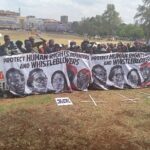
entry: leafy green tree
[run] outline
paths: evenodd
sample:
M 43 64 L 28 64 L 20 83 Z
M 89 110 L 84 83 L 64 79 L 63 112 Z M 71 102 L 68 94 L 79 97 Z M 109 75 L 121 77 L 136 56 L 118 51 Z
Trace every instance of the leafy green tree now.
M 122 23 L 120 16 L 119 18 L 119 14 L 115 9 L 115 5 L 113 4 L 109 4 L 108 3 L 107 8 L 102 15 L 103 23 L 103 29 L 105 30 L 106 34 L 111 35 L 115 35 L 117 27 L 121 24 L 121 21 Z
M 136 39 L 144 38 L 144 31 L 142 27 L 138 25 L 130 24 L 122 24 L 118 27 L 117 34 L 119 37 L 124 37 L 135 40 Z
M 79 28 L 80 28 L 79 23 L 80 22 L 74 21 L 71 25 L 71 27 L 74 32 L 78 32 Z
M 145 34 L 147 38 L 148 41 L 150 38 L 150 0 L 143 0 L 143 5 L 139 5 L 137 9 L 137 13 L 136 13 L 135 17 L 134 17 L 139 24 L 142 24 L 143 28 L 144 28 Z

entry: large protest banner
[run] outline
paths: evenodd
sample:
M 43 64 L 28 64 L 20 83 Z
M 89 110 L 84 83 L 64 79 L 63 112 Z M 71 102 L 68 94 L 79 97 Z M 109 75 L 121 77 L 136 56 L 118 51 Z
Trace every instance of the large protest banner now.
M 32 53 L 28 54 L 11 56 L 6 56 L 3 60 L 5 76 L 8 87 L 11 92 L 11 93 L 19 95 L 28 94 L 41 93 L 45 93 L 51 91 L 58 92 L 71 91 L 69 79 L 66 71 L 67 51 L 62 51 L 60 52 L 45 55 L 43 54 Z
M 150 85 L 150 53 L 145 53 L 137 52 L 131 53 L 132 52 L 128 53 L 112 53 L 106 54 L 92 55 L 91 58 L 91 65 L 93 77 L 93 80 L 92 87 L 96 89 L 106 89 L 117 88 L 121 89 L 126 88 L 135 88 L 146 87 Z
M 74 53 L 70 51 L 60 51 L 55 53 L 47 54 L 40 54 L 34 53 L 19 55 L 9 56 L 5 56 L 3 59 L 4 72 L 7 85 L 10 92 L 16 95 L 33 94 L 38 93 L 55 92 L 55 93 L 68 91 L 72 91 L 72 89 L 81 90 L 87 90 L 88 87 L 91 81 L 90 59 L 90 55 L 86 54 L 78 53 Z
M 83 53 L 77 53 L 66 50 L 48 54 L 43 54 L 33 53 L 17 55 L 9 56 L 4 56 L 0 58 L 1 65 L 0 70 L 0 78 L 2 89 L 6 89 L 5 82 L 10 92 L 16 95 L 21 95 L 41 93 L 54 92 L 56 93 L 61 92 L 76 90 L 87 90 L 89 86 L 94 89 L 106 89 L 104 90 L 115 88 L 123 89 L 126 88 L 137 88 L 146 87 L 150 86 L 150 53 L 143 53 L 139 52 L 129 53 L 117 53 L 101 54 L 91 55 Z

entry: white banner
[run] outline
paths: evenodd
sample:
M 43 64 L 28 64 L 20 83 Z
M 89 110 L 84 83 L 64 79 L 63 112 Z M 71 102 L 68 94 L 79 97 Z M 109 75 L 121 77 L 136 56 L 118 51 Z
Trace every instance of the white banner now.
M 132 53 L 119 53 L 101 54 L 91 55 L 83 53 L 77 53 L 65 50 L 67 51 L 61 51 L 49 54 L 41 54 L 33 53 L 18 55 L 1 57 L 0 60 L 1 65 L 0 68 L 0 77 L 1 89 L 6 90 L 5 82 L 10 92 L 16 95 L 21 95 L 41 93 L 54 92 L 56 93 L 61 92 L 76 90 L 87 90 L 89 86 L 93 89 L 106 89 L 104 90 L 115 88 L 123 89 L 126 88 L 137 88 L 146 87 L 150 86 L 150 53 L 142 53 L 138 52 Z
M 145 87 L 150 85 L 150 54 L 148 53 L 142 53 L 139 52 L 135 53 L 114 53 L 98 55 L 92 55 L 91 58 L 91 65 L 93 77 L 93 82 L 92 87 L 98 89 L 106 89 L 117 88 L 121 89 L 126 88 L 136 88 Z
M 66 60 L 68 56 L 67 51 L 62 51 L 60 52 L 54 53 L 47 55 L 33 53 L 35 54 L 28 54 L 11 56 L 7 56 L 3 59 L 5 76 L 6 77 L 6 81 L 10 91 L 14 94 L 20 94 L 18 95 L 27 94 L 45 93 L 53 91 L 57 93 L 67 91 L 71 91 L 70 83 L 68 77 L 66 70 Z

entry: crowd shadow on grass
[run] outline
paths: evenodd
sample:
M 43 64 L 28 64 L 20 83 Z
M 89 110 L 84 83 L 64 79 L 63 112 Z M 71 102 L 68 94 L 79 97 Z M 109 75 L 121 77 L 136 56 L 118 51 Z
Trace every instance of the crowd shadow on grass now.
M 134 138 L 134 135 L 128 133 L 122 130 L 120 130 L 114 125 L 120 125 L 119 121 L 116 117 L 109 119 L 111 118 L 104 119 L 104 118 L 93 120 L 90 116 L 91 112 L 87 113 L 87 119 L 85 114 L 85 120 L 89 120 L 85 122 L 76 110 L 76 115 L 71 112 L 75 110 L 69 109 L 67 113 L 63 112 L 59 109 L 46 111 L 48 110 L 41 108 L 29 108 L 27 109 L 20 109 L 13 111 L 8 112 L 5 114 L 0 116 L 0 149 L 11 150 L 62 150 L 70 149 L 71 150 L 135 150 L 148 149 L 149 144 L 144 141 Z

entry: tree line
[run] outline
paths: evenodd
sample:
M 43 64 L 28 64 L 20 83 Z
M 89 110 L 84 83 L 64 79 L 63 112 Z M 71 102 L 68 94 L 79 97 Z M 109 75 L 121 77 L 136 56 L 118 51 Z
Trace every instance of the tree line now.
M 119 12 L 116 11 L 115 6 L 114 4 L 108 4 L 106 9 L 103 13 L 102 15 L 97 15 L 94 17 L 82 18 L 82 20 L 78 22 L 73 22 L 72 27 L 73 31 L 81 35 L 88 34 L 86 35 L 93 36 L 97 35 L 100 36 L 116 36 L 126 38 L 128 38 L 132 40 L 144 38 L 149 39 L 150 37 L 150 13 L 150 0 L 143 0 L 143 5 L 139 5 L 137 9 L 137 12 L 134 18 L 135 19 L 135 23 L 133 24 L 125 24 L 121 18 Z

